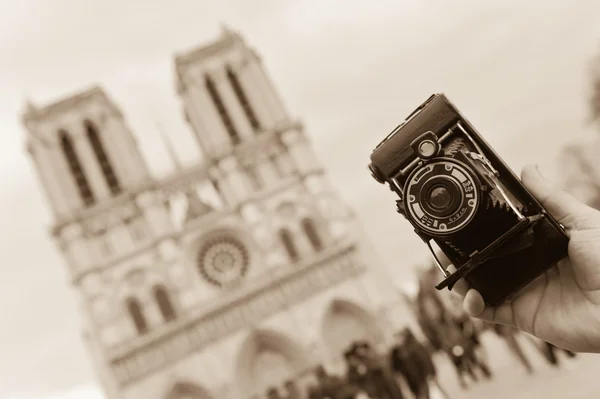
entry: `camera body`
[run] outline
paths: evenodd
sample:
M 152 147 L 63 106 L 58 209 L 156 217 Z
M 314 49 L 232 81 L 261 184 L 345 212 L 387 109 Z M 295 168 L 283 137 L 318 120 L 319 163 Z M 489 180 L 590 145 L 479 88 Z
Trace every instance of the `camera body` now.
M 456 282 L 463 278 L 474 288 L 480 292 L 488 305 L 500 305 L 566 255 L 569 240 L 564 229 L 527 190 L 518 178 L 471 124 L 443 94 L 434 94 L 420 106 L 376 147 L 371 156 L 370 172 L 379 183 L 386 184 L 398 195 L 397 209 L 412 225 L 415 231 L 428 246 L 445 279 L 435 287 L 439 290 L 446 288 L 451 289 Z M 458 270 L 451 274 L 440 262 L 433 247 L 434 242 Z

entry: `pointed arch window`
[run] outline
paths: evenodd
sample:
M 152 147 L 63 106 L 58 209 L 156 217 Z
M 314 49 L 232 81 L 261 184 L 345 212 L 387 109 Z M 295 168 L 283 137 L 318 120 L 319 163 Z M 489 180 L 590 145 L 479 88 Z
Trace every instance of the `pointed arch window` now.
M 301 221 L 302 228 L 312 247 L 316 251 L 321 251 L 323 248 L 323 243 L 313 220 L 309 218 L 306 218 Z
M 283 228 L 279 232 L 279 237 L 282 243 L 289 258 L 293 262 L 299 261 L 299 254 L 295 243 L 291 233 L 288 229 Z
M 68 165 L 71 174 L 74 180 L 81 199 L 85 206 L 91 206 L 95 201 L 95 197 L 92 191 L 88 180 L 79 158 L 72 140 L 68 133 L 64 130 L 59 130 L 59 138 L 62 151 Z
M 133 322 L 138 334 L 142 335 L 148 332 L 148 324 L 142 309 L 140 302 L 135 298 L 128 298 L 126 301 L 127 310 Z
M 226 70 L 227 78 L 252 128 L 256 131 L 261 128 L 260 124 L 252 107 L 249 101 L 245 91 L 240 82 L 236 73 L 228 66 Z
M 167 290 L 164 286 L 156 286 L 153 291 L 154 298 L 162 316 L 165 322 L 169 322 L 176 319 L 176 313 L 174 308 L 169 294 Z
M 236 129 L 219 93 L 215 84 L 213 80 L 210 76 L 206 75 L 205 78 L 205 83 L 208 93 L 220 116 L 221 120 L 225 127 L 232 143 L 235 145 L 240 143 L 240 138 Z
M 118 180 L 116 176 L 112 165 L 108 157 L 96 126 L 91 121 L 85 120 L 84 125 L 89 142 L 92 148 L 97 160 L 99 163 L 106 182 L 112 194 L 117 195 L 122 191 Z

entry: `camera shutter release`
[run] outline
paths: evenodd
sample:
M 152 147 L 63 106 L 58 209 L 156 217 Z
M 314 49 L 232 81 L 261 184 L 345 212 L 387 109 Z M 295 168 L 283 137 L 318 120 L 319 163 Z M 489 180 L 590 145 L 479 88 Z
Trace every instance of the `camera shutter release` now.
M 419 145 L 418 149 L 421 156 L 426 157 L 426 158 L 431 157 L 436 154 L 437 150 L 437 144 L 430 140 L 423 140 Z

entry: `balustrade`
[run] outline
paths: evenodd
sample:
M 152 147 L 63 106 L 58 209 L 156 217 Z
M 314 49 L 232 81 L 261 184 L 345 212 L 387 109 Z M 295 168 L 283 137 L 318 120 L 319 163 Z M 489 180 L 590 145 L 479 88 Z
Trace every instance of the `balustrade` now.
M 264 282 L 265 285 L 254 285 L 253 291 L 205 314 L 200 318 L 175 325 L 173 330 L 153 340 L 141 344 L 127 353 L 114 358 L 111 363 L 114 375 L 121 385 L 125 385 L 155 371 L 163 369 L 167 365 L 201 350 L 218 340 L 222 339 L 241 329 L 254 325 L 264 319 L 281 311 L 286 307 L 300 302 L 362 272 L 365 266 L 354 257 L 355 247 L 351 245 L 337 248 L 327 253 L 318 261 L 303 265 Z

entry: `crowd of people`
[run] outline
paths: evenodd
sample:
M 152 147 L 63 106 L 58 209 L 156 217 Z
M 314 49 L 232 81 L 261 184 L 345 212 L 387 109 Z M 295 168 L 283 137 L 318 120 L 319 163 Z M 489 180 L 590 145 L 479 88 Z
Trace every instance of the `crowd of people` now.
M 385 351 L 378 351 L 367 341 L 354 342 L 344 354 L 346 372 L 338 375 L 329 373 L 320 365 L 315 371 L 316 382 L 303 392 L 291 382 L 287 384 L 284 395 L 272 388 L 267 394 L 268 399 L 357 399 L 361 398 L 380 399 L 433 399 L 440 398 L 451 399 L 437 380 L 436 358 L 446 357 L 454 367 L 459 385 L 465 389 L 476 382 L 494 378 L 494 373 L 488 362 L 486 349 L 480 335 L 487 330 L 492 332 L 505 343 L 508 350 L 521 365 L 526 373 L 535 373 L 534 368 L 522 345 L 530 342 L 551 365 L 559 367 L 557 352 L 563 352 L 568 358 L 576 357 L 575 353 L 558 348 L 553 345 L 521 333 L 517 330 L 503 325 L 488 324 L 472 318 L 463 311 L 459 298 L 438 292 L 431 280 L 436 275 L 427 269 L 421 276 L 418 293 L 409 300 L 419 326 L 420 334 L 407 327 L 397 333 L 395 343 Z
M 577 357 L 574 351 L 600 353 L 600 325 L 598 296 L 600 292 L 599 263 L 600 212 L 584 204 L 543 177 L 536 166 L 527 166 L 521 176 L 524 185 L 565 228 L 570 240 L 568 257 L 547 271 L 543 278 L 523 288 L 518 296 L 496 307 L 487 306 L 481 294 L 466 284 L 453 287 L 458 296 L 435 291 L 437 272 L 426 271 L 422 274 L 416 296 L 406 295 L 418 321 L 421 339 L 408 327 L 398 333 L 396 343 L 385 351 L 377 350 L 368 342 L 354 342 L 345 354 L 346 370 L 339 375 L 331 375 L 322 367 L 318 367 L 315 374 L 317 380 L 303 393 L 294 384 L 283 397 L 276 389 L 269 392 L 268 398 L 353 399 L 363 398 L 380 399 L 450 399 L 438 382 L 435 358 L 446 357 L 454 367 L 459 383 L 464 389 L 482 379 L 494 379 L 494 371 L 488 363 L 482 332 L 488 330 L 505 343 L 507 349 L 523 367 L 525 373 L 535 373 L 534 367 L 522 347 L 528 340 L 551 366 L 559 367 L 559 351 L 568 358 Z M 552 342 L 565 348 L 561 350 Z

